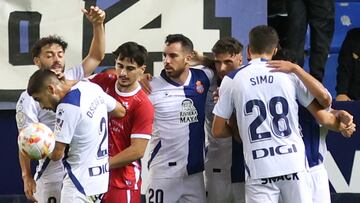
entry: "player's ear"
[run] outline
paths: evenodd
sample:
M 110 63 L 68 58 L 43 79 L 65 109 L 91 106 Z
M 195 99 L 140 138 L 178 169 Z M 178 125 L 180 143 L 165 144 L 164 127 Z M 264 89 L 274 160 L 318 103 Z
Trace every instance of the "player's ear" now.
M 145 64 L 139 67 L 139 68 L 141 72 L 142 75 L 145 71 L 146 67 L 146 65 Z
M 48 84 L 47 89 L 48 93 L 52 95 L 54 95 L 56 91 L 56 89 L 55 85 L 51 84 Z
M 249 62 L 251 59 L 250 47 L 248 45 L 246 50 L 247 52 L 247 58 Z
M 275 56 L 278 50 L 278 48 L 274 48 L 273 50 L 272 57 Z
M 40 67 L 40 58 L 38 57 L 34 57 L 33 60 L 34 64 L 39 67 Z

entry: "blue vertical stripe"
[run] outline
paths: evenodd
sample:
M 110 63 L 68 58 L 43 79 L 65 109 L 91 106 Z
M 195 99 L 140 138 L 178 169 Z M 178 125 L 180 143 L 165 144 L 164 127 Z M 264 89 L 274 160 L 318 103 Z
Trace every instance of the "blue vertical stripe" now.
M 200 172 L 204 170 L 204 148 L 205 134 L 204 130 L 205 112 L 205 106 L 207 93 L 210 85 L 210 82 L 204 71 L 197 69 L 190 69 L 192 77 L 188 86 L 184 86 L 185 97 L 191 99 L 197 111 L 198 115 L 198 122 L 190 123 L 189 126 L 189 147 L 188 158 L 187 171 L 189 175 L 194 174 Z M 202 83 L 199 87 L 199 80 Z M 199 93 L 199 90 L 202 90 L 202 93 Z
M 301 127 L 301 131 L 303 136 L 303 140 L 305 145 L 306 155 L 310 167 L 312 167 L 318 165 L 323 158 L 320 153 L 319 151 L 320 137 L 320 128 L 317 122 L 313 117 L 308 110 L 300 105 L 299 106 L 299 122 Z
M 45 170 L 49 164 L 50 163 L 50 159 L 47 157 L 42 165 L 41 169 L 40 170 L 37 174 L 36 181 L 39 180 Z
M 75 176 L 72 171 L 71 168 L 70 164 L 66 161 L 63 161 L 63 163 L 66 169 L 70 179 L 71 179 L 73 183 L 78 190 L 80 192 L 84 195 L 86 196 L 86 194 L 83 187 L 76 177 Z
M 29 51 L 29 21 L 25 20 L 21 20 L 19 24 L 19 28 L 20 44 L 20 53 L 28 53 Z
M 161 140 L 160 140 L 155 147 L 152 153 L 151 152 L 151 156 L 148 162 L 148 168 L 149 168 L 152 161 L 159 151 L 161 147 Z
M 244 182 L 245 180 L 245 171 L 244 162 L 243 147 L 242 143 L 238 143 L 233 137 L 232 140 L 232 156 L 231 175 L 231 182 L 233 183 Z

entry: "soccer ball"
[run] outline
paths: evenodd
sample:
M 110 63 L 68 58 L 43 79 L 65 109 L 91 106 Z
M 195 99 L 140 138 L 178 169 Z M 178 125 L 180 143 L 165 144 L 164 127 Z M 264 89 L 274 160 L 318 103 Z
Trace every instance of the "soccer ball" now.
M 24 154 L 32 159 L 36 159 L 37 160 L 42 159 L 49 155 L 54 149 L 55 145 L 55 138 L 54 134 L 51 129 L 44 124 L 40 123 L 32 123 L 20 131 L 18 138 L 18 145 L 20 152 Z

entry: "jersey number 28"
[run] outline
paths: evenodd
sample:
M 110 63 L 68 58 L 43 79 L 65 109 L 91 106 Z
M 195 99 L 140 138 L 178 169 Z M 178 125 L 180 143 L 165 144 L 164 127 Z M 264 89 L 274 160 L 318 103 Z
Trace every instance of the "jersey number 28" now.
M 255 113 L 254 108 L 258 108 L 258 115 L 249 126 L 249 131 L 251 142 L 255 142 L 260 141 L 267 140 L 271 138 L 272 133 L 276 136 L 281 137 L 287 137 L 291 134 L 291 130 L 289 125 L 289 121 L 287 117 L 288 112 L 289 108 L 287 100 L 283 97 L 274 97 L 270 99 L 267 106 L 262 100 L 253 99 L 247 102 L 245 108 L 245 115 L 251 115 Z M 257 130 L 267 118 L 271 120 L 271 124 L 272 132 L 266 131 L 267 132 L 257 132 Z M 270 116 L 267 115 L 270 114 Z

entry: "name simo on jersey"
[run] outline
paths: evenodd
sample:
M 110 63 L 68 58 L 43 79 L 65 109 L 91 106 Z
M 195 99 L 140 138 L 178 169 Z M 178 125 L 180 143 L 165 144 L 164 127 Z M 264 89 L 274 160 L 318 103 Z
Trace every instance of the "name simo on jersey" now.
M 273 83 L 274 79 L 274 76 L 270 75 L 259 75 L 261 76 L 257 76 L 250 78 L 250 82 L 252 86 L 264 84 L 271 83 Z
M 99 105 L 104 103 L 105 102 L 103 97 L 101 96 L 99 96 L 95 98 L 91 103 L 89 109 L 86 114 L 91 118 L 93 117 L 94 113 Z

